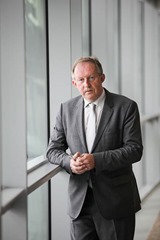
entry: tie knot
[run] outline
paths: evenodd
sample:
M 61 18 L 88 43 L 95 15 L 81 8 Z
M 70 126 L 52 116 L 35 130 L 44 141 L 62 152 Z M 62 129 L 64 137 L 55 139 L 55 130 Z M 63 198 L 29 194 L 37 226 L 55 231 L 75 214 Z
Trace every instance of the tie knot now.
M 96 106 L 96 104 L 94 103 L 90 103 L 89 105 L 92 110 L 95 110 Z

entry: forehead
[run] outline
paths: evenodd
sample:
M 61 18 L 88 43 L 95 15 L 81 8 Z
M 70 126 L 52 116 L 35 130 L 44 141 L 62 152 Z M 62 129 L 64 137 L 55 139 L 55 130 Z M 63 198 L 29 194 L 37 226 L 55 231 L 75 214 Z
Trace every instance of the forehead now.
M 96 67 L 94 63 L 86 62 L 81 62 L 77 64 L 74 71 L 74 75 L 76 76 L 83 75 L 81 76 L 88 74 L 92 74 L 97 72 L 96 69 Z

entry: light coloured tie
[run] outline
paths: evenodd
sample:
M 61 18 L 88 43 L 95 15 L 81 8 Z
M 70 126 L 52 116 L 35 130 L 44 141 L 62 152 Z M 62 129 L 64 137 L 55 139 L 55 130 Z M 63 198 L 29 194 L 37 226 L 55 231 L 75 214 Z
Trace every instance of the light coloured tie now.
M 96 133 L 96 114 L 95 110 L 96 106 L 94 103 L 90 103 L 89 105 L 90 109 L 88 121 L 86 132 L 86 139 L 89 153 L 90 151 L 91 153 L 91 151 L 95 137 Z

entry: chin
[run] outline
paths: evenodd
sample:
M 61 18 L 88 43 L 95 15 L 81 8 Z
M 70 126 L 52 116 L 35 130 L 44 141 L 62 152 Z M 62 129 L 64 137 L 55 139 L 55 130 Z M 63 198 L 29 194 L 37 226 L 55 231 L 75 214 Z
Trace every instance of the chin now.
M 88 102 L 92 102 L 96 100 L 95 98 L 85 97 L 85 98 Z
M 83 96 L 86 100 L 90 102 L 94 101 L 98 98 L 97 95 L 98 94 L 94 94 L 96 93 L 92 90 L 92 91 L 85 92 Z

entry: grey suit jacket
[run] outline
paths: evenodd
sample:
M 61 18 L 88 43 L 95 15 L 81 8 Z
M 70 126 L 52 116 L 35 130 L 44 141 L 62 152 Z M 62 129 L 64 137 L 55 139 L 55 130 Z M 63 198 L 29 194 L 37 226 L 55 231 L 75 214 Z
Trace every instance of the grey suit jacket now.
M 59 165 L 63 168 L 70 174 L 70 178 L 68 190 L 68 212 L 71 218 L 75 219 L 80 213 L 85 197 L 88 185 L 89 176 L 91 175 L 94 197 L 100 212 L 107 219 L 111 219 L 122 218 L 133 214 L 140 209 L 140 199 L 134 174 L 132 170 L 132 164 L 136 162 L 140 161 L 143 149 L 142 142 L 139 115 L 137 104 L 132 100 L 123 96 L 111 93 L 105 89 L 106 94 L 106 98 L 99 126 L 92 150 L 95 161 L 95 169 L 80 175 L 72 174 L 70 167 L 70 157 L 66 151 L 69 148 L 71 155 L 77 152 L 84 153 L 88 153 L 85 136 L 84 125 L 84 118 L 83 113 L 84 103 L 83 98 L 79 96 L 61 104 L 60 110 L 57 116 L 55 125 L 50 140 L 47 151 L 47 157 L 50 162 Z

